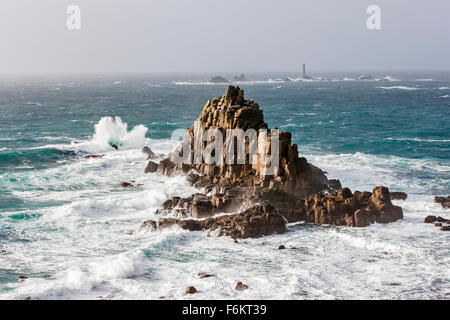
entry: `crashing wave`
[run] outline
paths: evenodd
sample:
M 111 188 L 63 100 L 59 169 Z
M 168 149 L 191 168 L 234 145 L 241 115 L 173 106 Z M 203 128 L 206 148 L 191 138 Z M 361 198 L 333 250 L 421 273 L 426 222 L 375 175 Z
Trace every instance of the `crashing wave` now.
M 121 150 L 130 149 L 139 149 L 145 146 L 145 138 L 148 128 L 142 125 L 135 126 L 132 130 L 128 131 L 128 124 L 122 121 L 121 117 L 102 117 L 98 123 L 94 126 L 95 131 L 92 137 L 87 141 L 74 145 L 80 150 L 88 152 L 102 152 L 111 151 L 115 149 Z

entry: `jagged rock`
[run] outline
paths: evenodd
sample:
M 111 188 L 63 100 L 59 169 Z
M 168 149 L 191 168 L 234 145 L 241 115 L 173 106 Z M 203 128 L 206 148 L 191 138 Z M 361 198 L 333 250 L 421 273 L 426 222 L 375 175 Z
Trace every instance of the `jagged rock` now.
M 99 154 L 101 155 L 90 155 L 84 156 L 84 159 L 97 159 L 101 158 L 100 159 L 104 157 L 105 155 L 103 154 Z
M 158 168 L 158 164 L 152 161 L 149 161 L 145 169 L 145 173 L 151 173 L 156 172 Z
M 223 132 L 223 164 L 202 164 L 175 163 L 174 159 L 175 153 L 160 162 L 157 169 L 158 173 L 170 176 L 177 174 L 185 174 L 194 171 L 198 173 L 193 184 L 197 187 L 203 187 L 207 193 L 215 186 L 238 185 L 249 188 L 260 187 L 278 188 L 299 197 L 305 197 L 311 194 L 323 191 L 336 191 L 341 184 L 336 180 L 329 181 L 323 171 L 308 163 L 306 159 L 298 156 L 298 146 L 291 143 L 291 132 L 279 131 L 279 165 L 274 175 L 266 175 L 266 166 L 259 160 L 255 163 L 249 163 L 248 158 L 245 164 L 226 164 L 227 147 L 226 134 L 226 129 L 254 129 L 259 138 L 259 129 L 267 129 L 267 142 L 269 146 L 271 131 L 264 121 L 263 112 L 252 99 L 245 100 L 243 90 L 238 87 L 229 86 L 224 96 L 211 99 L 205 105 L 196 122 L 188 128 L 184 143 L 192 142 L 190 146 L 194 146 L 194 133 L 211 128 L 216 128 Z M 201 147 L 203 152 L 207 146 L 207 142 L 203 141 Z M 190 150 L 189 159 L 194 159 L 194 150 Z M 234 157 L 236 162 L 238 152 L 235 144 Z M 180 152 L 182 146 L 174 152 Z
M 285 246 L 283 245 L 281 245 L 277 248 L 280 250 L 286 249 L 285 248 Z
M 204 194 L 195 194 L 185 198 L 173 198 L 165 202 L 157 212 L 162 218 L 144 222 L 142 226 L 160 230 L 172 226 L 177 225 L 184 229 L 195 231 L 206 230 L 216 230 L 219 236 L 226 235 L 236 238 L 245 238 L 285 232 L 285 222 L 305 221 L 311 223 L 363 227 L 375 222 L 388 223 L 403 218 L 402 208 L 392 205 L 389 189 L 382 187 L 375 187 L 372 192 L 352 192 L 347 188 L 343 188 L 338 180 L 328 180 L 325 172 L 309 163 L 304 157 L 299 157 L 297 144 L 291 144 L 291 132 L 279 131 L 279 166 L 270 174 L 266 174 L 266 164 L 257 157 L 256 163 L 250 163 L 248 155 L 249 145 L 243 146 L 247 157 L 245 163 L 240 164 L 227 162 L 226 155 L 229 150 L 237 159 L 238 147 L 227 146 L 226 130 L 239 128 L 244 130 L 253 129 L 258 139 L 266 140 L 266 152 L 272 150 L 270 137 L 276 128 L 270 129 L 264 121 L 263 112 L 252 99 L 244 100 L 244 92 L 239 87 L 229 86 L 224 96 L 211 99 L 205 105 L 197 120 L 188 129 L 183 142 L 175 151 L 157 165 L 149 162 L 150 170 L 169 176 L 177 174 L 186 174 L 189 182 L 196 187 L 204 190 Z M 222 135 L 223 159 L 218 158 L 219 164 L 194 163 L 194 150 L 184 151 L 189 153 L 183 156 L 188 160 L 181 163 L 175 162 L 176 156 L 181 155 L 184 146 L 198 142 L 203 155 L 208 145 L 208 141 L 196 141 L 195 136 L 210 128 L 215 128 L 221 131 Z M 180 219 L 188 216 L 207 219 L 202 220 Z M 216 213 L 233 213 L 235 214 L 213 217 Z M 268 136 L 260 136 L 260 129 L 266 130 Z M 166 217 L 163 215 L 172 215 L 178 219 Z
M 152 159 L 156 157 L 156 155 L 154 153 L 149 147 L 145 146 L 142 150 L 142 152 L 148 155 L 148 158 L 146 159 Z
M 248 287 L 245 283 L 244 285 L 240 280 L 236 285 L 235 290 L 242 291 L 248 289 Z
M 182 220 L 170 218 L 161 218 L 156 221 L 151 220 L 144 222 L 141 228 L 148 228 L 161 230 L 165 228 L 177 225 L 184 229 L 192 231 L 213 230 L 218 231 L 218 236 L 226 235 L 235 238 L 253 238 L 276 233 L 282 233 L 286 232 L 285 221 L 282 216 L 277 213 L 275 208 L 267 203 L 263 205 L 256 205 L 238 214 L 224 215 L 203 220 L 184 219 Z
M 404 192 L 390 192 L 391 201 L 392 200 L 406 200 L 407 198 L 407 194 Z
M 19 276 L 18 279 L 19 282 L 23 282 L 29 278 L 25 276 Z
M 299 199 L 279 189 L 266 189 L 258 192 L 252 200 L 262 202 L 270 203 L 277 208 L 279 212 L 289 222 L 304 221 L 317 224 L 343 225 L 350 226 L 363 227 L 375 222 L 382 223 L 392 222 L 403 218 L 403 213 L 401 208 L 393 205 L 390 199 L 388 189 L 384 187 L 375 187 L 373 193 L 356 191 L 352 194 L 349 188 L 344 188 L 337 192 L 332 194 L 317 194 L 303 199 Z
M 450 231 L 450 226 L 443 226 L 439 229 L 442 231 Z
M 188 288 L 187 286 L 186 293 L 187 294 L 193 294 L 197 292 L 197 289 L 193 286 L 189 286 Z
M 442 204 L 440 205 L 444 208 L 450 208 L 450 196 L 445 197 L 441 196 L 435 196 L 434 198 L 434 202 L 437 203 Z

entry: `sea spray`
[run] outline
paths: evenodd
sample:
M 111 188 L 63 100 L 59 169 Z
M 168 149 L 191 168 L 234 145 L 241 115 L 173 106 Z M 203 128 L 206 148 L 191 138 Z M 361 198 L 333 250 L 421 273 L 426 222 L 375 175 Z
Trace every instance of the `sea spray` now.
M 118 150 L 130 149 L 139 149 L 145 146 L 145 136 L 148 130 L 148 128 L 142 125 L 135 126 L 132 130 L 128 131 L 128 123 L 123 122 L 121 118 L 116 116 L 114 119 L 111 117 L 102 117 L 98 123 L 94 126 L 95 130 L 94 135 L 86 142 L 81 143 L 77 145 L 80 150 L 88 152 L 104 152 L 114 150 L 116 145 Z

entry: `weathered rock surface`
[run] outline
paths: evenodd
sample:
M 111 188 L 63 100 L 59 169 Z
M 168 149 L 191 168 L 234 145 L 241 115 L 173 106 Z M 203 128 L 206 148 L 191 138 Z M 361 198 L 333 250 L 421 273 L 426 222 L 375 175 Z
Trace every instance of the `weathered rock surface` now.
M 338 180 L 329 180 L 321 169 L 310 164 L 303 157 L 299 157 L 297 144 L 291 144 L 291 132 L 279 131 L 279 165 L 272 175 L 266 174 L 266 166 L 259 161 L 250 164 L 247 158 L 245 164 L 227 163 L 223 152 L 224 159 L 218 164 L 196 164 L 191 161 L 180 163 L 175 162 L 177 154 L 181 156 L 182 145 L 173 153 L 158 163 L 150 161 L 145 171 L 167 175 L 186 174 L 188 181 L 197 188 L 203 189 L 205 193 L 197 193 L 185 198 L 174 197 L 164 202 L 156 213 L 160 215 L 159 219 L 144 222 L 142 228 L 162 229 L 176 225 L 184 229 L 195 231 L 206 230 L 217 231 L 218 235 L 226 235 L 236 238 L 258 237 L 275 233 L 285 233 L 285 222 L 305 221 L 310 223 L 358 227 L 363 227 L 373 223 L 389 223 L 403 218 L 403 213 L 401 208 L 392 204 L 391 196 L 396 199 L 406 199 L 407 195 L 399 192 L 391 193 L 384 187 L 375 187 L 372 192 L 352 192 L 347 188 L 343 188 Z M 225 130 L 239 128 L 245 130 L 254 129 L 259 138 L 259 129 L 268 129 L 267 125 L 264 121 L 263 112 L 253 100 L 245 100 L 243 91 L 238 87 L 229 86 L 225 95 L 208 101 L 196 122 L 188 129 L 183 143 L 195 144 L 194 133 L 211 128 L 222 130 L 224 150 L 234 150 L 227 144 Z M 268 135 L 261 137 L 268 143 L 270 151 L 270 137 L 272 130 L 268 130 Z M 203 153 L 209 142 L 200 141 L 201 149 Z M 186 157 L 192 160 L 194 156 L 194 149 Z M 238 146 L 234 145 L 235 160 Z M 243 146 L 247 155 L 249 146 Z M 213 215 L 233 213 L 219 216 Z

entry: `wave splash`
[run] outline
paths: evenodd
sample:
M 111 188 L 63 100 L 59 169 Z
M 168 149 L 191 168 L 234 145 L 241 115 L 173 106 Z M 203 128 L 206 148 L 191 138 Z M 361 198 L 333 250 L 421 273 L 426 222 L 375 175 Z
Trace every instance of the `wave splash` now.
M 131 149 L 138 149 L 145 146 L 145 138 L 148 128 L 142 125 L 135 126 L 132 130 L 128 131 L 128 123 L 123 122 L 121 118 L 116 116 L 114 119 L 111 117 L 102 117 L 98 123 L 94 125 L 95 130 L 94 134 L 88 141 L 80 143 L 77 146 L 80 150 L 88 152 L 104 152 L 116 149 L 120 150 Z

